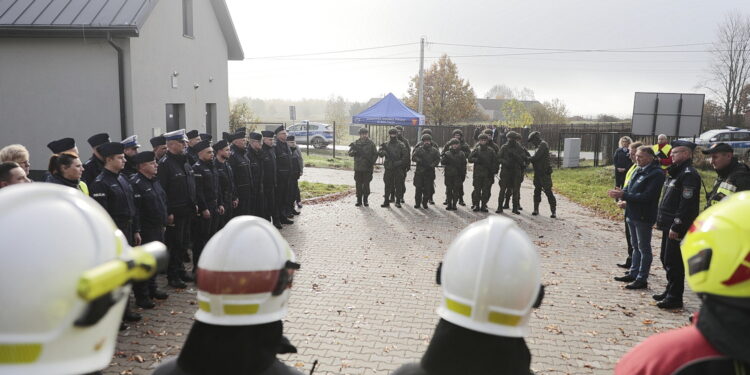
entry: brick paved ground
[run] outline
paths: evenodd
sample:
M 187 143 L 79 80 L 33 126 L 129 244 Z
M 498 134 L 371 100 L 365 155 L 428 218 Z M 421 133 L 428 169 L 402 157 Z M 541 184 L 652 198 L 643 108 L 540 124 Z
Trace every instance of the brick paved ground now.
M 418 360 L 426 348 L 437 320 L 435 312 L 441 291 L 434 281 L 435 269 L 450 241 L 465 226 L 488 215 L 470 212 L 466 207 L 452 213 L 443 209 L 417 210 L 408 205 L 401 209 L 379 207 L 383 186 L 381 172 L 373 180 L 373 193 L 370 208 L 354 207 L 354 197 L 350 196 L 335 202 L 306 206 L 295 224 L 281 231 L 295 250 L 302 267 L 295 279 L 290 312 L 285 322 L 285 333 L 298 348 L 300 353 L 282 356 L 283 360 L 307 373 L 315 359 L 321 362 L 315 374 L 386 374 L 403 363 Z M 558 220 L 549 218 L 547 205 L 543 203 L 542 216 L 530 217 L 532 187 L 526 181 L 523 187 L 523 215 L 510 215 L 524 228 L 537 245 L 541 257 L 547 296 L 531 320 L 532 334 L 527 340 L 533 356 L 532 368 L 539 374 L 610 374 L 614 364 L 628 349 L 649 335 L 686 324 L 689 312 L 698 309 L 698 299 L 687 290 L 686 310 L 671 312 L 656 309 L 650 296 L 664 287 L 664 272 L 656 258 L 647 291 L 628 291 L 611 278 L 623 274 L 614 264 L 623 260 L 624 236 L 621 224 L 597 218 L 589 211 L 559 197 Z M 175 355 L 186 337 L 195 311 L 194 288 L 179 292 L 172 291 L 170 298 L 153 310 L 143 312 L 145 319 L 120 335 L 117 353 L 107 374 L 149 374 L 162 357 Z M 320 182 L 353 184 L 352 172 L 307 168 L 303 179 Z M 445 195 L 440 174 L 436 197 L 439 203 Z M 409 179 L 406 200 L 413 205 L 413 187 Z M 498 188 L 495 184 L 490 207 L 496 209 Z M 465 188 L 467 200 L 472 189 L 468 180 Z M 659 238 L 654 238 L 657 255 Z

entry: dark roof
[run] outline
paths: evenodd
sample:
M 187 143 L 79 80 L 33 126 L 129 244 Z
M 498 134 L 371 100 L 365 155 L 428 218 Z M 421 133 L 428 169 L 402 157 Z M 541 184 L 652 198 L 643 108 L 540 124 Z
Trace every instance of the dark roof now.
M 53 37 L 88 37 L 109 35 L 116 36 L 138 36 L 139 32 L 158 0 L 0 0 L 0 37 L 7 36 L 25 37 L 30 36 Z M 227 6 L 224 0 L 210 0 L 228 48 L 228 56 L 230 60 L 244 60 L 244 54 Z
M 109 33 L 114 35 L 125 36 L 137 36 L 139 31 L 157 0 L 0 0 L 0 36 L 90 36 Z

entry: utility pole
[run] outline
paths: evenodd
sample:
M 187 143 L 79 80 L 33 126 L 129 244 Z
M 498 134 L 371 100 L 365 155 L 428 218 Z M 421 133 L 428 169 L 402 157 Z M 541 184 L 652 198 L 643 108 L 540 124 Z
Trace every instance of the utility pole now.
M 420 44 L 420 56 L 419 75 L 419 79 L 418 102 L 418 112 L 423 115 L 424 95 L 424 43 L 425 39 L 422 36 Z

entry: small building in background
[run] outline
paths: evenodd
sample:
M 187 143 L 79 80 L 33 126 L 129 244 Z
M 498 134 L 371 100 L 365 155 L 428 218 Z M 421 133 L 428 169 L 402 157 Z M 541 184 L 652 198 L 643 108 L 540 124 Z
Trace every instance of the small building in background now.
M 45 169 L 50 153 L 45 146 L 51 140 L 67 137 L 74 137 L 84 160 L 92 153 L 85 140 L 93 133 L 108 132 L 114 142 L 136 133 L 143 147 L 150 150 L 149 137 L 182 128 L 194 129 L 217 136 L 228 129 L 228 61 L 245 58 L 225 0 L 16 0 L 0 2 L 0 146 L 15 143 L 24 144 L 31 152 L 32 170 Z

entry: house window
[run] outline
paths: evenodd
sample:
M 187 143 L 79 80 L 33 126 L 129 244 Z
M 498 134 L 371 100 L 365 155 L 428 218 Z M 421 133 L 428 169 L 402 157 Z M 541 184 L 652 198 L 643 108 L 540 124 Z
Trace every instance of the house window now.
M 183 20 L 183 36 L 192 38 L 194 37 L 193 24 L 193 0 L 182 0 Z

